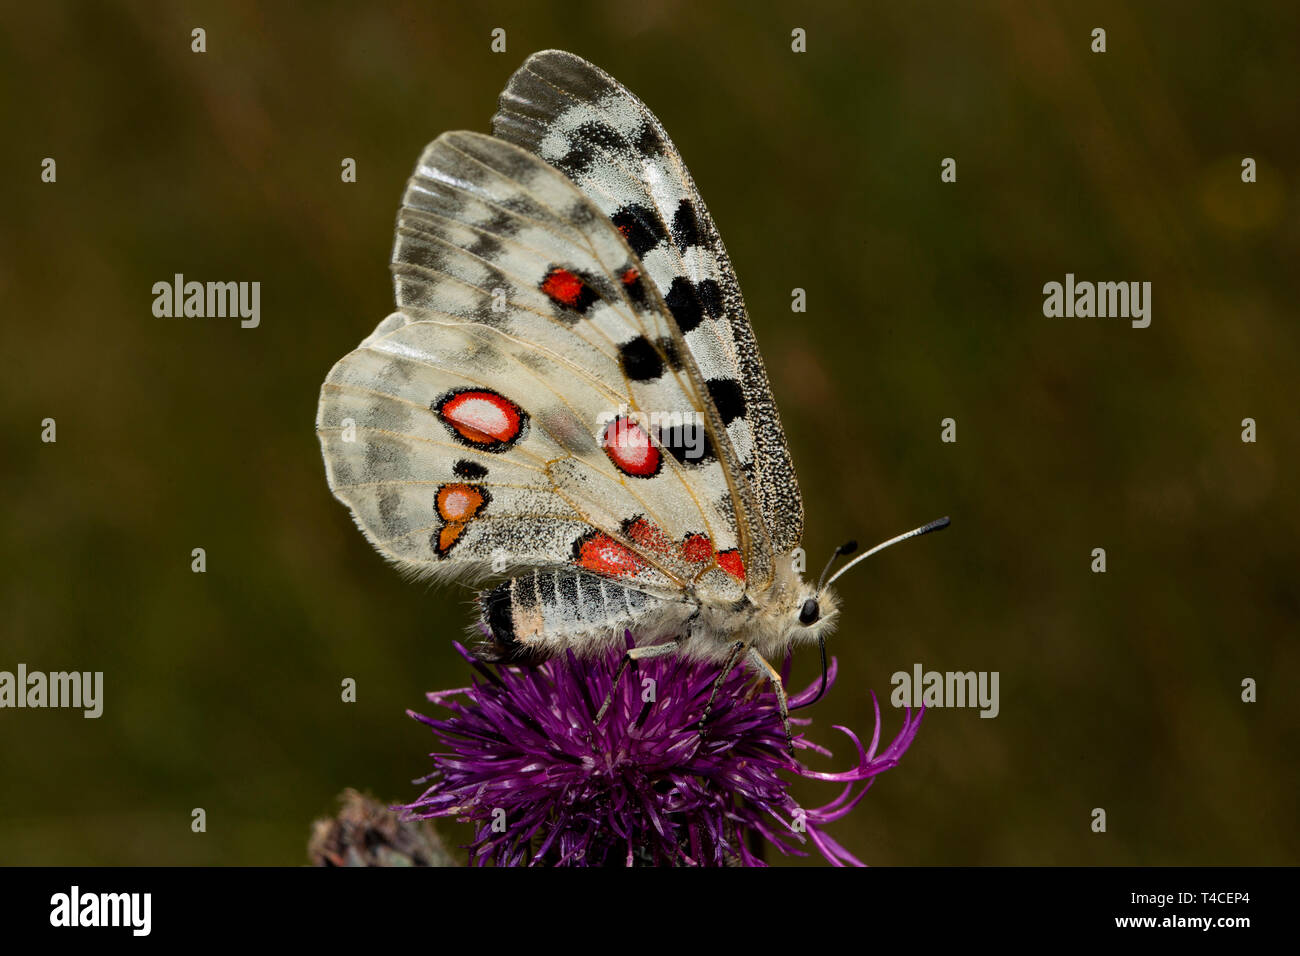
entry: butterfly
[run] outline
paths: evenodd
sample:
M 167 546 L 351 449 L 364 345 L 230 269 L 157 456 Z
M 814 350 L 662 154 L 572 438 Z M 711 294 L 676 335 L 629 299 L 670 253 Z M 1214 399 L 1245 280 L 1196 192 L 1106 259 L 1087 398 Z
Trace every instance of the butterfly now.
M 803 582 L 803 509 L 796 474 L 737 281 L 722 241 L 686 167 L 657 117 L 618 81 L 578 56 L 553 49 L 530 56 L 501 93 L 491 133 L 445 132 L 424 150 L 401 202 L 392 259 L 397 309 L 330 371 L 322 387 L 316 424 L 330 487 L 377 550 L 414 576 L 477 582 L 500 578 L 477 595 L 480 658 L 534 663 L 571 648 L 578 655 L 605 652 L 631 632 L 637 639 L 617 673 L 636 660 L 677 653 L 722 665 L 713 692 L 741 658 L 772 683 L 789 740 L 788 698 L 771 659 L 804 642 L 820 643 L 825 687 L 825 637 L 839 610 L 829 581 Z M 893 540 L 936 529 L 945 519 Z

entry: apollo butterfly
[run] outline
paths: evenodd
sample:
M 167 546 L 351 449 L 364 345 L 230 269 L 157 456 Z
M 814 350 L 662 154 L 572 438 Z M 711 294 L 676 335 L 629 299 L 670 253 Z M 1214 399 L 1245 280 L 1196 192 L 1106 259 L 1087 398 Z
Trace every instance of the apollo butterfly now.
M 822 640 L 839 607 L 824 573 L 814 587 L 801 579 L 802 502 L 782 427 L 727 252 L 686 168 L 657 118 L 618 81 L 574 54 L 549 50 L 529 57 L 501 93 L 492 134 L 446 132 L 425 149 L 402 199 L 392 260 L 397 309 L 326 376 L 316 420 L 330 486 L 377 549 L 399 566 L 423 575 L 480 580 L 504 572 L 504 579 L 479 593 L 480 657 L 505 661 L 538 661 L 565 649 L 592 655 L 632 632 L 640 641 L 623 662 L 674 652 L 722 664 L 717 686 L 740 657 L 772 682 L 789 735 L 786 696 L 770 659 L 796 644 Z M 942 527 L 946 518 L 894 540 Z

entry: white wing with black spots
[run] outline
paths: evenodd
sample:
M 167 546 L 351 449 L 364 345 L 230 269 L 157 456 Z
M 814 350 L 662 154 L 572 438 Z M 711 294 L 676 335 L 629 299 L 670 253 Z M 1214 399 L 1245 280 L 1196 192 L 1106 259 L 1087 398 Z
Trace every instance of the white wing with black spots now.
M 659 121 L 640 100 L 617 81 L 580 57 L 561 51 L 545 51 L 530 56 L 504 89 L 493 124 L 494 135 L 526 148 L 567 174 L 619 229 L 638 256 L 671 313 L 728 436 L 735 456 L 728 464 L 754 491 L 772 549 L 782 555 L 800 544 L 803 521 L 802 502 L 784 434 L 735 276 L 721 239 L 685 165 Z

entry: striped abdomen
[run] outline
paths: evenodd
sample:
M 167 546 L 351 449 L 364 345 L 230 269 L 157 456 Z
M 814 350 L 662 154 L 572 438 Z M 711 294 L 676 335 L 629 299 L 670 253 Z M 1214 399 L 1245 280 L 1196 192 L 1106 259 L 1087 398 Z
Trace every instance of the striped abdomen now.
M 542 660 L 569 646 L 580 654 L 603 646 L 629 628 L 633 630 L 667 602 L 593 574 L 568 568 L 531 571 L 479 594 L 480 622 L 489 639 L 475 651 L 482 659 L 503 661 Z

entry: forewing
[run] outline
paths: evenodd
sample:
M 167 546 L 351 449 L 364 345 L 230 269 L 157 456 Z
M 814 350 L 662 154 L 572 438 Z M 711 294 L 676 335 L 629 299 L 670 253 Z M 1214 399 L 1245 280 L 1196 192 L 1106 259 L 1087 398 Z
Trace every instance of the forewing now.
M 729 437 L 735 457 L 726 463 L 752 489 L 765 526 L 770 547 L 784 555 L 801 542 L 803 520 L 802 502 L 783 430 L 732 267 L 718 233 L 688 171 L 659 121 L 638 98 L 600 69 L 573 54 L 551 50 L 532 55 L 512 77 L 501 96 L 493 133 L 537 154 L 570 177 L 624 234 L 669 308 Z

